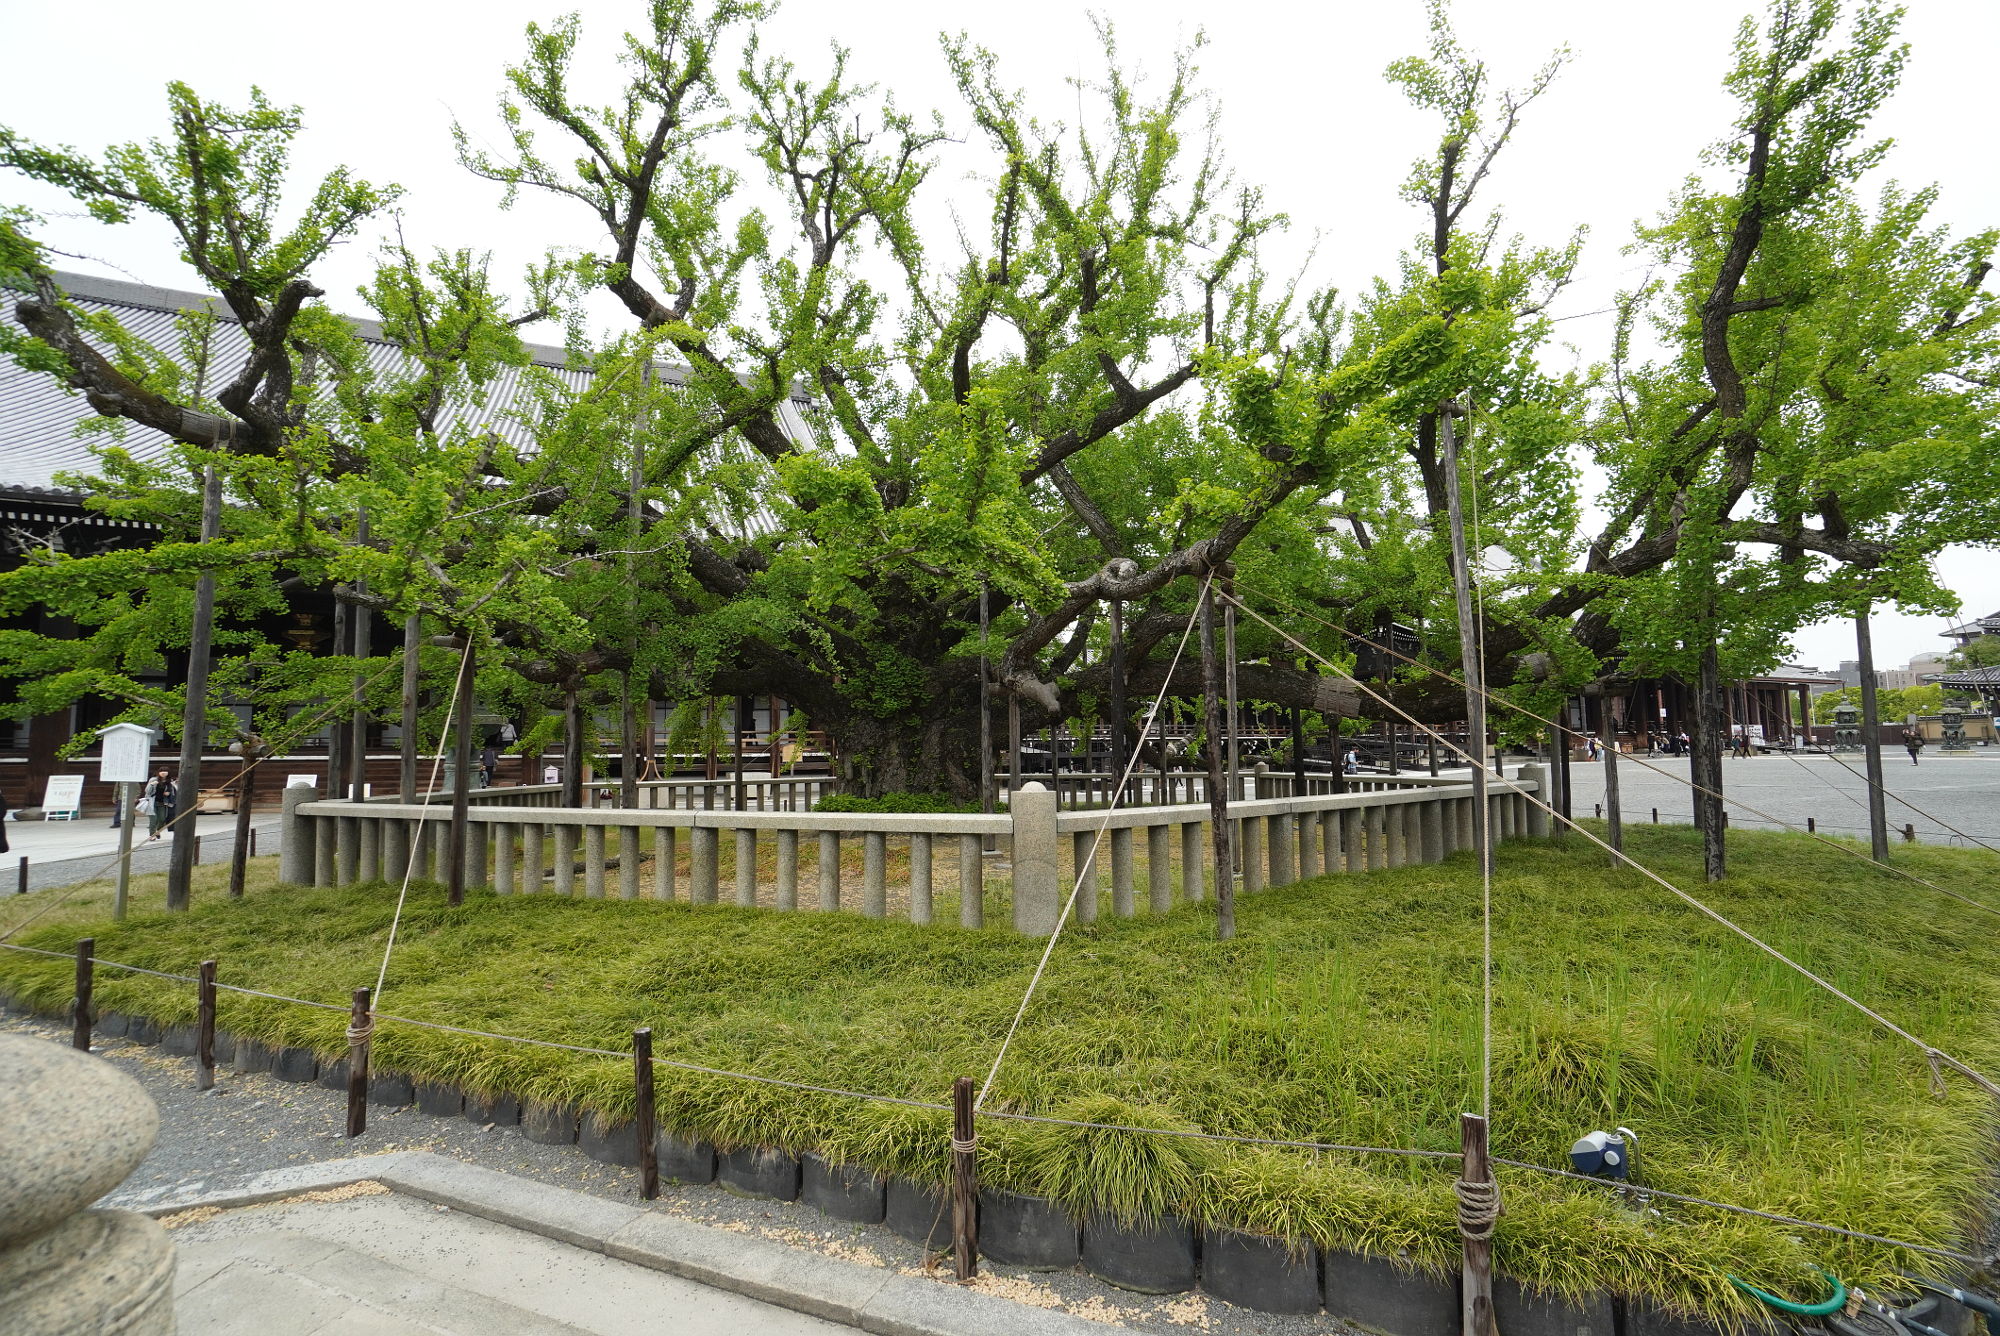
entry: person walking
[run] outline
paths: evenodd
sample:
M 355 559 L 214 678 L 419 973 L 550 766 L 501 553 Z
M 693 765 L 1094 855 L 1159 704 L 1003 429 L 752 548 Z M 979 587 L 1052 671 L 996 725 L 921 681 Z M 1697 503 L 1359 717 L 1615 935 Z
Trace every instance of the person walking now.
M 0 853 L 8 852 L 9 846 L 6 834 L 6 819 L 10 808 L 4 790 L 0 790 Z
M 148 843 L 160 839 L 160 831 L 174 818 L 177 801 L 177 787 L 168 768 L 162 766 L 148 782 L 137 808 L 137 814 L 148 816 Z
M 1600 758 L 1600 747 L 1599 740 L 1594 734 L 1586 736 L 1587 759 L 1591 762 L 1597 762 Z
M 1919 756 L 1924 744 L 1924 739 L 1921 733 L 1915 729 L 1905 728 L 1902 733 L 1902 742 L 1909 755 L 1913 765 L 1919 764 Z

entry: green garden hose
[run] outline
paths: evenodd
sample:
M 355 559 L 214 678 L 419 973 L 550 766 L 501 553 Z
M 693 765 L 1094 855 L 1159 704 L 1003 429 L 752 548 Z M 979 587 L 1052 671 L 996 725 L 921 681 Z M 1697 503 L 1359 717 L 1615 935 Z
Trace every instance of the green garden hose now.
M 1819 1303 L 1805 1304 L 1796 1303 L 1772 1294 L 1733 1275 L 1726 1275 L 1730 1283 L 1774 1309 L 1794 1315 L 1818 1317 L 1835 1313 L 1845 1307 L 1848 1299 L 1848 1290 L 1836 1276 L 1822 1270 L 1821 1273 L 1832 1287 L 1832 1295 Z

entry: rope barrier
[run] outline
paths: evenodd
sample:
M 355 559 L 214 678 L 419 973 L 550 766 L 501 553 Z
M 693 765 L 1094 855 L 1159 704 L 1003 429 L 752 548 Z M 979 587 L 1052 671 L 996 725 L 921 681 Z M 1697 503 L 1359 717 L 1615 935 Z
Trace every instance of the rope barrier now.
M 1641 1192 L 1647 1197 L 1707 1208 L 1974 1265 L 1985 1265 L 1990 1259 L 1749 1207 L 1648 1187 L 1640 1188 L 1527 1161 L 1494 1156 L 1491 1164 L 1604 1188 Z M 977 1116 L 988 1119 L 1207 1141 L 1223 1144 L 1416 1159 L 1458 1161 L 1458 1152 L 1268 1138 L 1070 1119 L 1001 1110 L 979 1110 Z M 872 1093 L 710 1067 L 655 1056 L 652 1064 L 711 1076 L 916 1109 L 949 1113 L 949 1104 Z M 499 1033 L 402 1016 L 379 1015 L 376 1020 L 512 1043 L 629 1061 L 631 1052 Z M 217 990 L 346 1014 L 350 1008 L 217 982 Z M 177 982 L 198 983 L 197 977 L 92 957 L 93 964 Z M 73 954 L 0 942 L 0 949 L 69 961 Z

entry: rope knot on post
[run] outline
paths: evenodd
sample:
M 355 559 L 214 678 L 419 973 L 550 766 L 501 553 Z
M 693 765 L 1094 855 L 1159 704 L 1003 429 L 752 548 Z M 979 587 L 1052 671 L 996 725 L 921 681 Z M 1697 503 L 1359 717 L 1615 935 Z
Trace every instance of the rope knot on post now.
M 964 1139 L 953 1136 L 950 1141 L 950 1150 L 956 1154 L 975 1154 L 977 1149 L 977 1140 L 975 1136 Z
M 359 1024 L 350 1024 L 344 1034 L 349 1047 L 370 1043 L 374 1030 L 374 1018 L 371 1011 Z
M 1464 1238 L 1475 1241 L 1490 1239 L 1504 1210 L 1497 1181 L 1472 1182 L 1461 1177 L 1453 1180 L 1453 1188 L 1457 1198 L 1457 1216 L 1459 1229 Z

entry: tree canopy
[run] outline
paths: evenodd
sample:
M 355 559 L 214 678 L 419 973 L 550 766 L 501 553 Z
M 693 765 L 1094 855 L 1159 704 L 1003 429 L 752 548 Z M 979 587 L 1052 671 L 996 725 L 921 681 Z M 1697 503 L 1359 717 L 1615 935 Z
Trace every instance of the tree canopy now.
M 298 114 L 256 94 L 238 111 L 170 85 L 168 135 L 88 155 L 0 133 L 0 165 L 63 188 L 109 225 L 167 225 L 219 300 L 159 348 L 64 300 L 29 213 L 0 211 L 0 276 L 17 294 L 0 351 L 66 382 L 102 419 L 164 433 L 170 450 L 143 458 L 106 431 L 90 504 L 161 528 L 154 548 L 75 559 L 47 552 L 0 578 L 0 615 L 40 603 L 71 621 L 73 637 L 0 630 L 0 659 L 34 714 L 94 692 L 163 721 L 175 703 L 139 673 L 186 641 L 193 577 L 217 577 L 223 677 L 278 716 L 353 689 L 384 715 L 400 693 L 387 656 L 307 656 L 251 629 L 300 587 L 419 624 L 434 687 L 456 646 L 478 645 L 481 698 L 533 724 L 561 705 L 581 747 L 596 704 L 776 694 L 807 712 L 857 792 L 971 793 L 978 770 L 979 658 L 1030 729 L 1201 691 L 1197 666 L 1166 667 L 1202 579 L 1217 574 L 1336 663 L 1394 622 L 1417 630 L 1421 665 L 1457 665 L 1440 420 L 1456 402 L 1489 683 L 1536 708 L 1613 673 L 1768 669 L 1798 626 L 1873 599 L 1943 610 L 1928 560 L 1941 546 L 2000 534 L 1991 232 L 1960 238 L 1930 223 L 1931 191 L 1860 185 L 1887 152 L 1866 127 L 1901 73 L 1893 11 L 1786 0 L 1740 31 L 1728 84 L 1740 116 L 1635 243 L 1653 263 L 1598 367 L 1555 370 L 1549 306 L 1573 279 L 1583 237 L 1517 238 L 1483 201 L 1565 53 L 1510 87 L 1459 42 L 1440 3 L 1427 48 L 1386 73 L 1437 126 L 1400 192 L 1420 228 L 1379 280 L 1348 296 L 1269 270 L 1269 238 L 1289 223 L 1231 171 L 1193 42 L 1157 81 L 1138 79 L 1108 26 L 1070 122 L 1032 106 L 974 41 L 943 42 L 960 105 L 922 116 L 850 76 L 844 51 L 809 70 L 760 45 L 758 3 L 655 0 L 622 46 L 622 85 L 582 87 L 575 16 L 528 28 L 523 58 L 501 74 L 500 137 L 458 129 L 460 160 L 508 201 L 526 191 L 563 201 L 577 222 L 511 296 L 474 251 L 390 244 L 357 300 L 393 357 L 373 356 L 311 277 L 316 263 L 399 196 L 335 170 L 283 216 Z M 1388 715 L 1372 698 L 1246 623 L 1237 650 L 1243 696 L 1342 717 Z M 1419 667 L 1386 666 L 1382 688 L 1399 710 L 1435 722 L 1463 716 L 1455 687 Z M 937 166 L 951 135 L 980 160 L 978 205 L 939 225 Z M 226 498 L 220 541 L 197 543 L 199 476 L 215 466 Z M 592 335 L 580 304 L 593 292 L 613 300 L 625 326 Z M 535 362 L 522 338 L 541 327 L 565 343 L 562 365 Z M 1106 643 L 1107 603 L 1125 609 L 1119 682 Z

